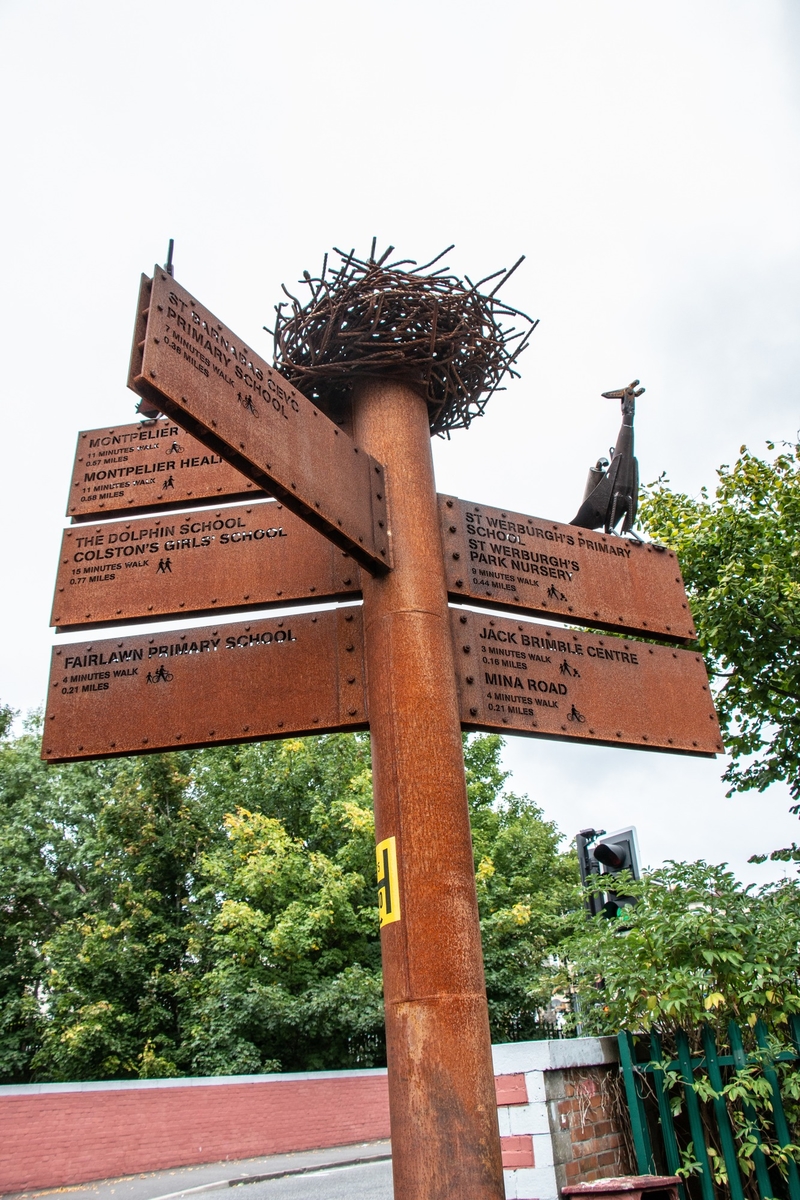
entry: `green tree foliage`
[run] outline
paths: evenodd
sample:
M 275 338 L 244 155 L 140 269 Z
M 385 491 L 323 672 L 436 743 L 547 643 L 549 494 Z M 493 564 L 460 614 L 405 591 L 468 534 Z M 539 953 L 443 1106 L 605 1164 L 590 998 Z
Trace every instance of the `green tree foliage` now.
M 714 1181 L 724 1186 L 728 1180 L 712 1102 L 723 1097 L 732 1123 L 739 1165 L 746 1180 L 753 1178 L 753 1157 L 760 1145 L 776 1176 L 786 1175 L 788 1161 L 800 1162 L 800 1087 L 791 1019 L 800 1012 L 800 882 L 793 879 L 758 887 L 742 885 L 724 866 L 670 862 L 624 889 L 638 901 L 614 919 L 589 919 L 564 948 L 565 974 L 578 996 L 579 1020 L 585 1033 L 616 1034 L 620 1029 L 635 1034 L 657 1033 L 662 1049 L 663 1078 L 674 1114 L 678 1117 L 685 1103 L 684 1084 L 675 1065 L 678 1030 L 683 1030 L 699 1063 L 704 1055 L 703 1030 L 710 1029 L 720 1053 L 730 1053 L 730 1021 L 737 1025 L 750 1062 L 744 1071 L 724 1070 L 722 1090 L 716 1093 L 705 1071 L 699 1070 L 694 1079 Z M 790 1134 L 789 1144 L 777 1138 L 773 1121 L 772 1079 L 778 1080 Z M 702 1168 L 686 1129 L 678 1124 L 684 1174 L 696 1174 Z M 758 1196 L 751 1182 L 747 1195 Z
M 800 1013 L 800 883 L 793 879 L 757 887 L 742 885 L 725 866 L 669 862 L 637 881 L 626 881 L 624 890 L 638 902 L 622 909 L 618 918 L 586 920 L 564 950 L 572 965 L 580 1004 L 580 1020 L 587 1033 L 609 1034 L 624 1029 L 634 1032 L 656 1030 L 663 1034 L 709 1021 L 723 1035 L 729 1019 L 748 1022 L 761 1018 L 771 1029 L 786 1028 L 789 1015 Z
M 724 776 L 734 790 L 764 789 L 776 780 L 788 781 L 793 797 L 800 800 L 800 467 L 800 444 L 786 445 L 769 461 L 758 459 L 743 446 L 734 467 L 722 466 L 718 471 L 719 482 L 713 497 L 704 489 L 697 498 L 671 491 L 665 479 L 644 491 L 640 511 L 642 523 L 653 538 L 671 547 L 679 558 L 691 600 L 701 646 L 715 680 L 715 698 L 732 763 Z
M 501 793 L 507 777 L 498 764 L 502 740 L 494 735 L 471 739 L 466 752 L 467 776 L 483 949 L 492 1036 L 495 1043 L 553 1036 L 548 1009 L 552 993 L 550 974 L 545 961 L 581 921 L 581 899 L 575 850 L 560 854 L 558 848 L 561 837 L 555 824 L 542 819 L 541 810 L 526 797 Z
M 45 768 L 39 759 L 40 721 L 34 717 L 20 738 L 5 736 L 0 744 L 0 905 L 0 1079 L 8 1082 L 236 1073 L 378 1065 L 385 1061 L 369 750 L 367 735 L 337 735 Z M 546 1034 L 538 1012 L 549 998 L 542 961 L 571 926 L 577 904 L 574 861 L 558 851 L 558 834 L 527 799 L 501 794 L 506 776 L 499 768 L 500 738 L 469 738 L 466 754 L 493 1032 L 497 1041 Z

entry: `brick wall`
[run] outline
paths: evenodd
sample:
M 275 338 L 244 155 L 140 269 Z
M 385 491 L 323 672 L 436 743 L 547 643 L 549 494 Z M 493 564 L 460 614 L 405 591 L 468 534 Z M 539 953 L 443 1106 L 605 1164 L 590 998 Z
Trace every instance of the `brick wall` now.
M 554 1166 L 559 1189 L 565 1185 L 632 1173 L 636 1173 L 629 1159 L 625 1134 L 626 1115 L 621 1110 L 617 1069 L 607 1066 L 597 1065 L 548 1073 L 545 1084 L 549 1119 L 552 1135 Z
M 388 1087 L 385 1069 L 362 1071 L 71 1084 L 0 1086 L 0 1192 L 61 1186 L 165 1168 L 379 1140 L 389 1137 Z M 625 1118 L 615 1096 L 616 1052 L 614 1040 L 586 1038 L 509 1044 L 492 1047 L 507 1200 L 558 1200 L 559 1188 L 566 1184 L 630 1171 L 623 1152 Z
M 389 1136 L 388 1089 L 386 1071 L 370 1070 L 181 1080 L 160 1080 L 86 1084 L 0 1086 L 0 1192 L 65 1185 L 166 1168 L 384 1139 Z
M 625 1152 L 627 1116 L 618 1101 L 616 1051 L 613 1039 L 582 1038 L 501 1045 L 493 1047 L 500 1132 L 507 1200 L 558 1200 L 560 1188 L 567 1184 L 628 1173 L 630 1168 Z

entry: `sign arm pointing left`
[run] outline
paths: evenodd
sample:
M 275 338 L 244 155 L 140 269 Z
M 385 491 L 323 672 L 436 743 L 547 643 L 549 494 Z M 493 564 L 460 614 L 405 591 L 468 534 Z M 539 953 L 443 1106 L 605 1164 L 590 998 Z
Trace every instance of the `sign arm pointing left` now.
M 391 569 L 391 545 L 388 526 L 385 469 L 214 316 L 162 269 L 156 266 L 152 280 L 142 276 L 128 383 L 130 387 L 262 488 L 268 491 L 376 576 Z

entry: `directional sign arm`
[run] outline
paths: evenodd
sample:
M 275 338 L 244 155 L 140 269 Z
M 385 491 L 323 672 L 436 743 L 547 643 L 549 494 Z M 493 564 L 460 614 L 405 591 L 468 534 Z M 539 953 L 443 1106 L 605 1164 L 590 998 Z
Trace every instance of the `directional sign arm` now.
M 697 638 L 676 554 L 666 548 L 494 508 L 449 496 L 439 496 L 441 530 L 449 599 L 507 611 L 520 610 L 548 618 L 654 636 L 681 644 Z
M 375 575 L 386 573 L 391 565 L 384 467 L 354 443 L 351 438 L 157 266 L 153 279 L 141 285 L 128 385 L 259 486 L 273 495 Z
M 451 615 L 457 676 L 463 728 L 713 757 L 724 750 L 702 657 L 696 652 L 530 622 L 523 622 L 453 609 Z

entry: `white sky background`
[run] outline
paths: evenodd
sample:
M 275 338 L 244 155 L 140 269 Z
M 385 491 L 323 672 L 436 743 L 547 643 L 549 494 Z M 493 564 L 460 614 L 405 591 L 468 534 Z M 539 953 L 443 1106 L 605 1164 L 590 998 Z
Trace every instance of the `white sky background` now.
M 614 441 L 620 406 L 599 396 L 640 376 L 647 390 L 637 410 L 637 448 L 643 480 L 666 471 L 674 485 L 695 493 L 745 443 L 760 452 L 766 439 L 794 438 L 799 422 L 800 16 L 791 2 L 574 0 L 378 2 L 124 2 L 0 0 L 0 52 L 3 374 L 3 657 L 0 698 L 24 710 L 44 697 L 52 636 L 47 625 L 77 430 L 133 421 L 135 399 L 125 385 L 138 281 L 176 238 L 176 277 L 270 361 L 272 306 L 305 267 L 315 271 L 331 245 L 368 251 L 372 235 L 422 262 L 455 241 L 449 265 L 475 279 L 528 255 L 503 296 L 541 319 L 517 381 L 490 402 L 486 418 L 435 447 L 439 490 L 561 521 L 574 516 L 590 463 Z M 718 762 L 509 738 L 505 757 L 515 790 L 529 792 L 570 838 L 579 827 L 637 824 L 643 859 L 652 865 L 667 857 L 727 860 L 747 879 L 766 880 L 778 869 L 746 866 L 748 854 L 786 844 L 799 833 L 784 787 L 726 801 Z

